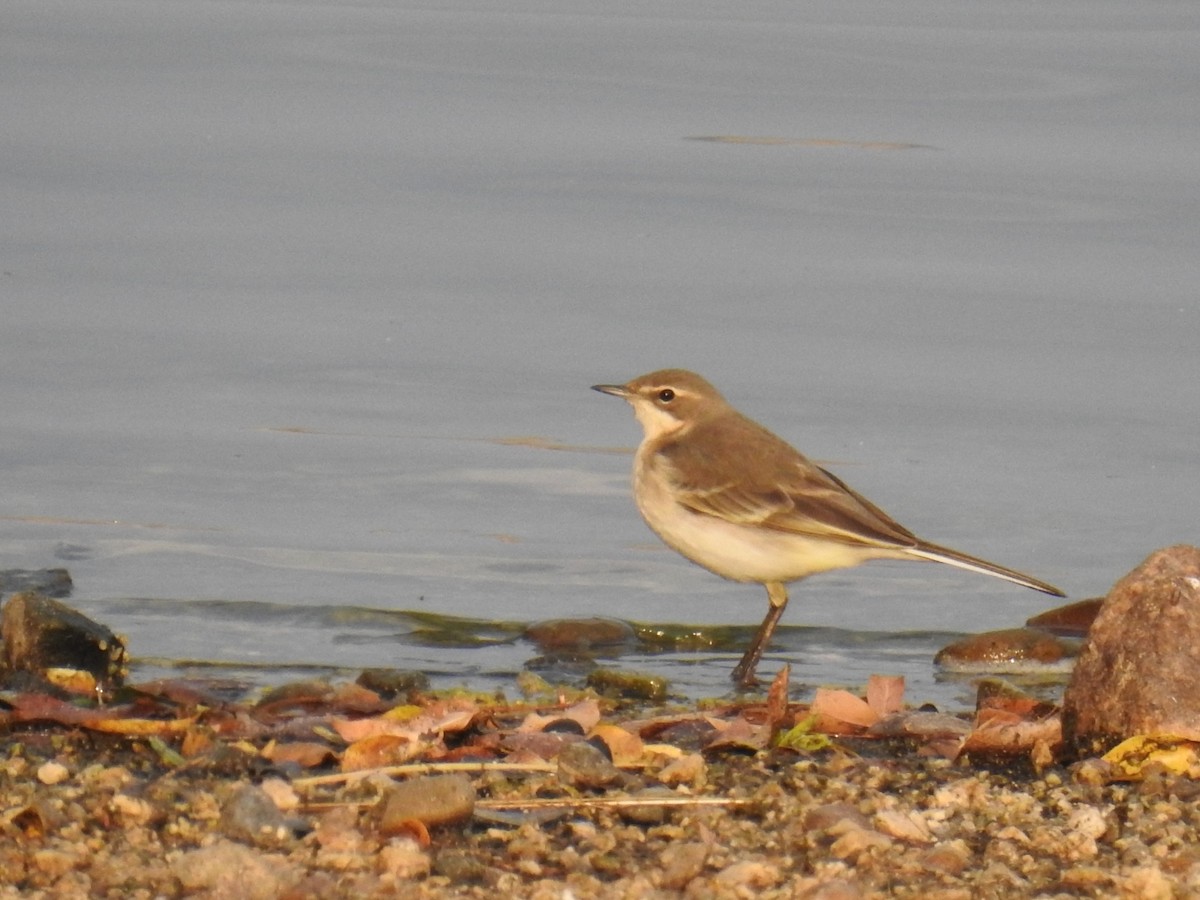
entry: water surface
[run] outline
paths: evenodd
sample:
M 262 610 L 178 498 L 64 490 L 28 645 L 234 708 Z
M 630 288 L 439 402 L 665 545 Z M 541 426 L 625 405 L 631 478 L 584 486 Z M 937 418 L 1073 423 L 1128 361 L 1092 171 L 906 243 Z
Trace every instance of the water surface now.
M 766 608 L 760 587 L 728 584 L 663 551 L 637 518 L 628 494 L 626 454 L 639 435 L 625 406 L 586 389 L 668 365 L 699 369 L 743 409 L 822 462 L 921 536 L 1025 570 L 1082 598 L 1099 593 L 1158 546 L 1196 539 L 1200 303 L 1197 14 L 1192 3 L 1052 2 L 1028 5 L 705 3 L 682 9 L 626 3 L 415 4 L 15 0 L 0 31 L 0 110 L 5 122 L 0 263 L 0 567 L 70 566 L 78 604 L 128 636 L 138 657 L 341 667 L 366 663 L 429 668 L 443 684 L 509 678 L 537 652 L 522 641 L 431 648 L 407 637 L 406 611 L 520 625 L 550 616 L 610 615 L 650 624 L 755 626 Z M 930 565 L 879 564 L 799 584 L 771 668 L 790 658 L 802 683 L 861 683 L 871 671 L 906 673 L 916 695 L 956 703 L 962 687 L 936 682 L 928 659 L 944 636 L 1017 624 L 1046 607 L 1045 597 L 993 580 Z M 685 694 L 718 693 L 737 652 L 622 655 L 619 664 L 668 671 Z M 350 624 L 337 609 L 370 611 Z

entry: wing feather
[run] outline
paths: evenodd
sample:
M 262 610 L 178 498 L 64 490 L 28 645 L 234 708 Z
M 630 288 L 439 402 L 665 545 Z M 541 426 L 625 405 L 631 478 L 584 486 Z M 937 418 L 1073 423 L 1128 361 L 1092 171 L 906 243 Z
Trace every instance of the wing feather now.
M 771 433 L 745 418 L 733 428 L 727 418 L 716 428 L 699 423 L 684 441 L 670 441 L 657 449 L 656 455 L 679 501 L 694 512 L 737 523 L 856 544 L 907 548 L 919 544 L 915 536 L 832 474 L 814 464 Z M 736 472 L 729 472 L 729 459 L 741 461 Z

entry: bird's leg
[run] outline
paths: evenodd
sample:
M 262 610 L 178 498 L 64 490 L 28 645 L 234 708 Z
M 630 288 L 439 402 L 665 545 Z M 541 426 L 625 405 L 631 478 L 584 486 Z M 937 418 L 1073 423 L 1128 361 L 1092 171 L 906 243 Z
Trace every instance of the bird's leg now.
M 758 683 L 755 674 L 756 668 L 787 605 L 788 597 L 785 585 L 781 583 L 766 583 L 766 588 L 769 601 L 769 608 L 766 616 L 757 631 L 750 646 L 732 672 L 731 678 L 740 686 L 746 688 L 752 687 Z

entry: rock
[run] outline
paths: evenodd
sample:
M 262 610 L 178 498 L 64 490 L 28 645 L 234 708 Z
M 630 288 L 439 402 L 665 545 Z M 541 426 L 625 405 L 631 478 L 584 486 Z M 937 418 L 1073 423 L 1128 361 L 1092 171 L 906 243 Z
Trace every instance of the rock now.
M 418 842 L 407 838 L 395 838 L 380 849 L 376 858 L 378 871 L 389 876 L 397 883 L 402 883 L 427 876 L 432 869 L 433 862 L 429 853 L 422 849 Z
M 43 784 L 50 785 L 54 785 L 66 780 L 71 776 L 67 767 L 55 761 L 50 761 L 41 765 L 37 770 L 37 779 Z
M 0 655 L 0 668 L 12 672 L 30 672 L 66 688 L 88 692 L 119 687 L 127 674 L 128 662 L 124 643 L 111 630 L 56 600 L 38 593 L 15 593 L 5 604 L 0 622 L 0 638 L 3 646 Z
M 430 686 L 429 677 L 420 671 L 379 668 L 370 668 L 362 671 L 356 680 L 356 684 L 373 691 L 385 698 L 392 698 L 427 691 Z
M 279 809 L 267 794 L 257 786 L 246 784 L 238 788 L 222 808 L 219 829 L 226 837 L 262 848 L 278 847 L 293 836 L 293 830 Z
M 928 825 L 922 813 L 916 810 L 904 811 L 896 809 L 886 809 L 876 813 L 874 820 L 874 826 L 879 832 L 907 843 L 916 844 L 929 844 L 934 841 Z
M 668 680 L 660 676 L 602 668 L 593 671 L 587 676 L 586 685 L 601 694 L 619 699 L 654 701 L 667 699 L 669 685 Z
M 171 869 L 187 893 L 201 892 L 210 897 L 237 897 L 247 900 L 272 900 L 281 896 L 290 885 L 298 880 L 298 874 L 293 865 L 281 857 L 262 854 L 238 844 L 223 841 L 200 849 L 183 853 L 172 861 Z
M 638 635 L 632 625 L 621 620 L 602 617 L 591 618 L 542 620 L 526 627 L 524 636 L 535 643 L 543 652 L 560 651 L 586 652 L 590 650 L 635 644 Z
M 73 588 L 73 582 L 67 569 L 61 568 L 34 570 L 13 569 L 0 571 L 0 594 L 19 592 L 35 592 L 49 597 L 62 599 L 69 596 Z
M 1095 754 L 1127 737 L 1143 734 L 1167 734 L 1200 741 L 1200 694 L 1195 689 L 1196 672 L 1200 669 L 1200 548 L 1182 545 L 1156 551 L 1112 588 L 1095 620 L 1081 652 L 1063 700 L 1063 724 L 1065 744 L 1080 755 Z
M 564 746 L 557 756 L 559 778 L 579 788 L 590 789 L 602 789 L 619 783 L 625 780 L 625 774 L 617 768 L 603 751 L 584 740 Z
M 1040 629 L 1027 627 L 993 631 L 966 637 L 943 647 L 934 657 L 935 664 L 950 671 L 965 672 L 1023 672 L 1057 667 L 1062 668 L 1069 666 L 1079 648 L 1078 642 Z
M 683 890 L 690 881 L 700 875 L 703 870 L 711 849 L 711 843 L 699 841 L 687 841 L 670 844 L 662 853 L 660 857 L 663 872 L 662 877 L 662 887 L 668 890 Z
M 671 801 L 679 798 L 679 794 L 664 786 L 657 785 L 641 789 L 631 794 L 630 800 L 646 802 L 635 805 L 621 808 L 619 814 L 624 821 L 641 826 L 661 825 L 667 818 L 667 808 L 660 801 Z
M 744 860 L 727 866 L 715 875 L 714 880 L 720 885 L 740 890 L 759 891 L 771 888 L 781 880 L 782 874 L 779 867 L 765 861 L 753 860 Z
M 1030 627 L 1064 636 L 1082 637 L 1086 635 L 1096 617 L 1103 602 L 1103 598 L 1093 598 L 1057 607 L 1027 619 L 1025 624 Z
M 408 833 L 408 822 L 415 820 L 429 827 L 463 821 L 472 815 L 477 793 L 470 779 L 460 774 L 418 777 L 398 783 L 388 789 L 377 805 L 377 819 L 379 830 L 387 835 Z
M 457 848 L 446 848 L 439 852 L 433 862 L 433 871 L 437 874 L 446 878 L 456 885 L 484 881 L 488 868 L 473 854 Z
M 967 844 L 961 838 L 936 844 L 921 856 L 921 863 L 925 868 L 943 872 L 949 875 L 958 876 L 967 868 L 971 861 L 971 853 Z
M 846 803 L 838 802 L 811 807 L 805 814 L 803 823 L 806 830 L 813 831 L 827 831 L 844 822 L 849 822 L 860 828 L 866 829 L 870 827 L 870 820 L 853 806 Z

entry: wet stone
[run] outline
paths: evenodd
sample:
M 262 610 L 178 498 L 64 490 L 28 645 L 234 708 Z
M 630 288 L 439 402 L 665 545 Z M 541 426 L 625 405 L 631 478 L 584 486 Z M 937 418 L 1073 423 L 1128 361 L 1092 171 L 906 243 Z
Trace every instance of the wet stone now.
M 411 670 L 402 670 L 382 668 L 364 669 L 356 680 L 356 684 L 375 692 L 382 697 L 390 699 L 399 696 L 406 696 L 412 693 L 427 691 L 430 686 L 429 677 L 422 672 Z
M 472 815 L 477 793 L 470 779 L 462 775 L 447 775 L 423 776 L 397 783 L 389 788 L 380 800 L 377 807 L 377 820 L 380 831 L 385 834 L 407 833 L 410 822 L 415 820 L 429 827 L 464 821 Z
M 632 625 L 621 620 L 602 617 L 573 619 L 551 619 L 533 623 L 525 629 L 524 636 L 533 642 L 544 652 L 558 652 L 567 651 L 584 652 L 595 649 L 607 649 L 636 643 L 637 635 Z
M 1103 602 L 1103 598 L 1092 598 L 1057 607 L 1027 619 L 1027 626 L 1064 636 L 1082 637 L 1086 635 L 1096 617 Z
M 614 765 L 609 757 L 597 747 L 585 741 L 580 741 L 565 746 L 559 753 L 557 759 L 560 778 L 576 787 L 588 789 L 603 789 L 622 782 L 625 778 L 624 773 Z
M 1051 667 L 1069 665 L 1079 649 L 1079 642 L 1040 629 L 1024 627 L 987 632 L 957 640 L 939 650 L 934 659 L 935 664 L 950 671 L 970 672 L 974 671 L 1019 672 Z
M 593 671 L 587 676 L 586 685 L 602 694 L 619 699 L 658 701 L 666 699 L 669 691 L 669 681 L 660 676 L 602 668 Z
M 91 690 L 116 688 L 122 684 L 127 673 L 128 662 L 124 642 L 109 629 L 57 600 L 35 592 L 24 592 L 12 595 L 5 604 L 0 619 L 0 635 L 3 644 L 0 656 L 0 668 L 9 672 L 28 672 L 63 685 L 63 673 L 81 673 Z

